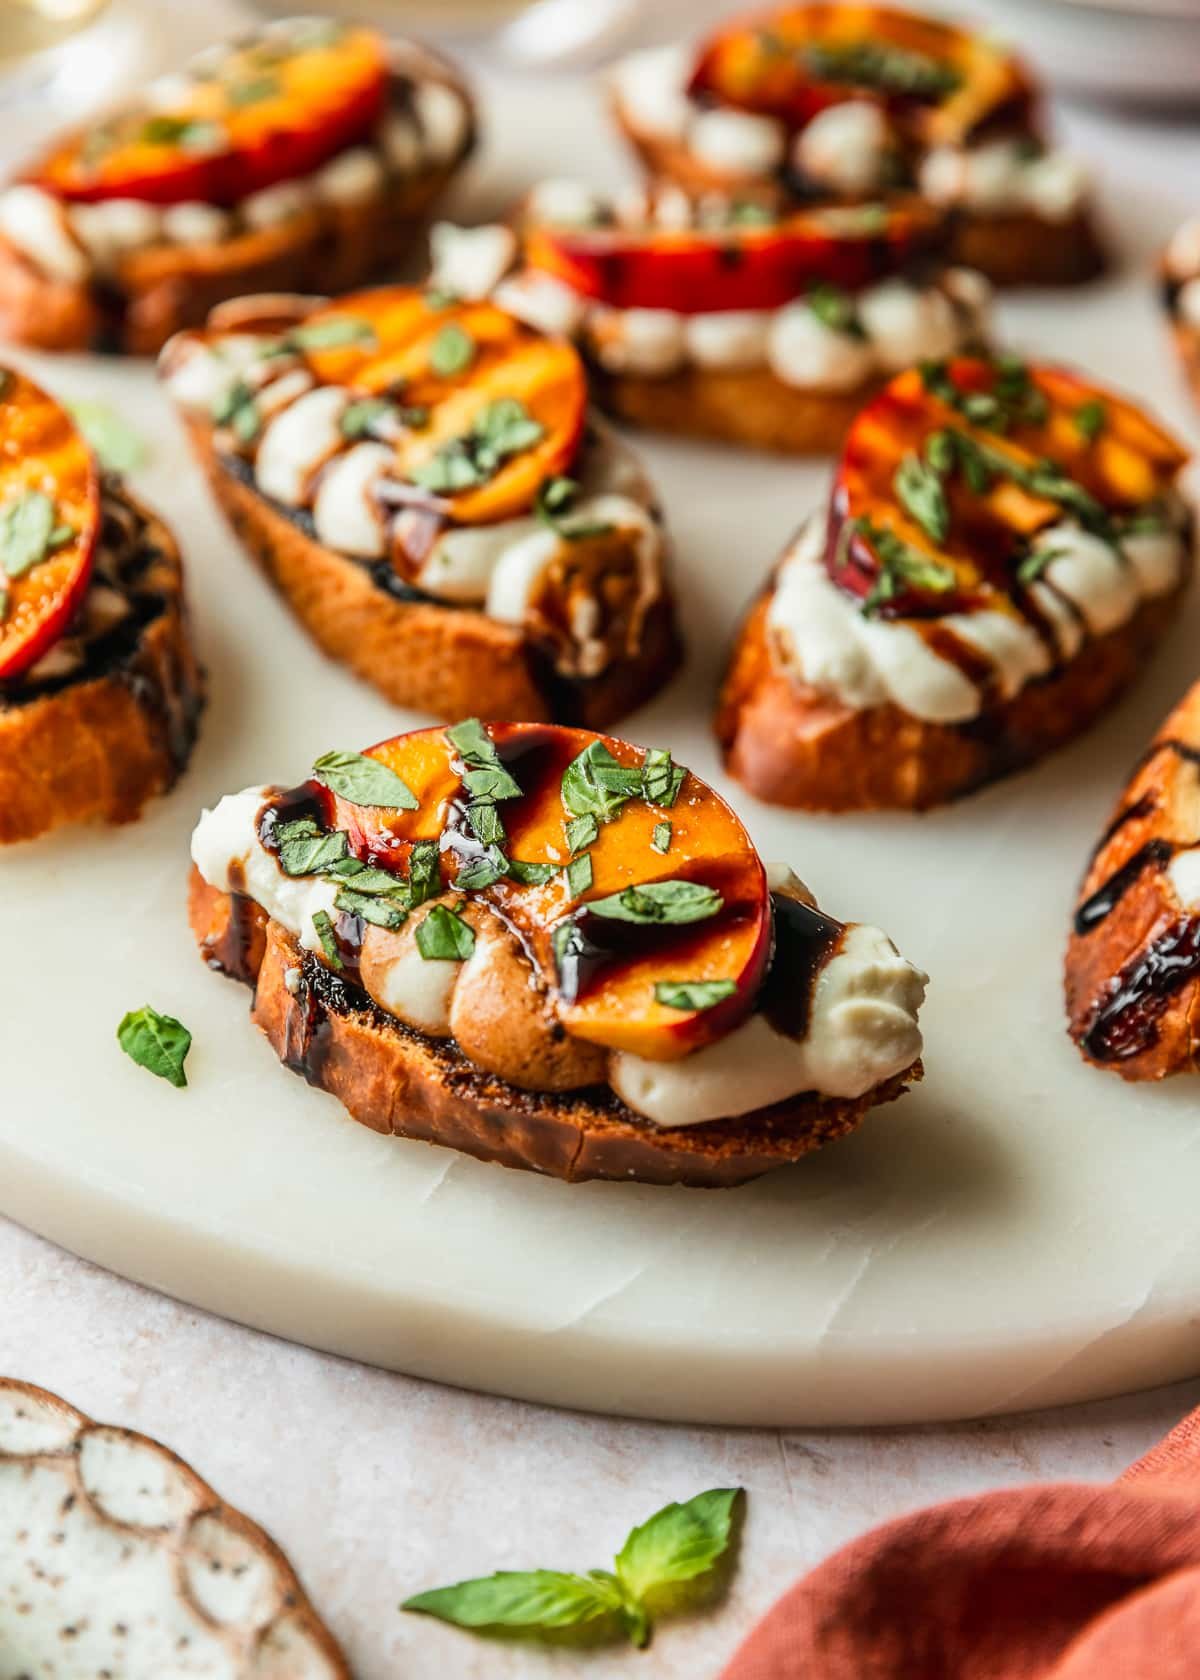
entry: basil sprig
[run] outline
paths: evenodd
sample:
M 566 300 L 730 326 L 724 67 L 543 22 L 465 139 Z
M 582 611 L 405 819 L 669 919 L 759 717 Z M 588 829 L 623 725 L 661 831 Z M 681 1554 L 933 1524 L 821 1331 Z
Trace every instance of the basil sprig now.
M 678 1589 L 708 1574 L 729 1549 L 741 1489 L 717 1488 L 702 1493 L 685 1502 L 668 1504 L 630 1532 L 610 1569 L 593 1569 L 581 1574 L 554 1570 L 506 1571 L 413 1595 L 400 1608 L 427 1615 L 475 1632 L 516 1630 L 533 1637 L 560 1629 L 608 1622 L 640 1648 L 649 1642 L 653 1617 L 662 1607 L 685 1608 L 689 1594 Z
M 117 1029 L 117 1039 L 121 1049 L 136 1063 L 177 1088 L 186 1088 L 188 1083 L 184 1065 L 192 1043 L 192 1033 L 175 1017 L 160 1013 L 149 1004 L 124 1015 Z
M 318 757 L 313 766 L 314 776 L 334 793 L 356 805 L 381 808 L 418 809 L 418 799 L 400 776 L 380 761 L 359 753 L 335 750 Z
M 663 821 L 656 824 L 653 830 L 651 844 L 654 850 L 664 855 L 669 851 L 672 839 L 673 829 L 671 822 Z
M 311 817 L 302 817 L 277 827 L 275 837 L 280 865 L 285 874 L 294 877 L 325 873 L 349 857 L 347 836 L 343 831 L 322 831 Z
M 312 922 L 325 956 L 330 966 L 340 972 L 344 967 L 333 926 L 327 911 L 320 909 L 313 913 Z

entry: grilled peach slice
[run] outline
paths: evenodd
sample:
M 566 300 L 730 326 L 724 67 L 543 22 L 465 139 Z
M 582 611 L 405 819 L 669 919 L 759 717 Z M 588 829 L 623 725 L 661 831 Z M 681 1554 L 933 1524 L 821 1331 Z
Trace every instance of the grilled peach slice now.
M 58 638 L 75 613 L 89 582 L 100 519 L 99 482 L 93 454 L 65 410 L 23 374 L 0 368 L 0 678 L 12 678 L 32 665 Z
M 769 224 L 747 223 L 712 229 L 696 228 L 688 230 L 531 227 L 526 234 L 525 259 L 530 267 L 551 274 L 584 295 L 619 309 L 766 310 L 782 307 L 821 283 L 854 291 L 909 267 L 917 256 L 932 247 L 938 235 L 938 215 L 914 197 L 858 216 L 851 210 L 804 210 Z
M 537 724 L 479 724 L 473 721 L 447 731 L 423 730 L 382 742 L 363 755 L 395 773 L 410 792 L 404 808 L 365 806 L 314 781 L 287 798 L 280 811 L 314 809 L 322 822 L 346 833 L 351 854 L 366 864 L 410 875 L 416 846 L 437 844 L 441 883 L 483 896 L 518 934 L 558 1003 L 560 1018 L 569 1034 L 659 1061 L 677 1058 L 723 1035 L 749 1013 L 766 968 L 772 940 L 772 912 L 765 871 L 740 821 L 717 794 L 668 758 L 589 731 Z M 690 1007 L 684 994 L 664 1003 L 655 992 L 659 981 L 686 985 L 720 982 L 723 995 L 707 1007 Z
M 33 179 L 61 198 L 78 201 L 131 198 L 165 205 L 196 200 L 226 205 L 282 180 L 300 178 L 370 132 L 382 114 L 387 85 L 387 66 L 382 39 L 366 29 L 345 29 L 314 19 L 311 26 L 290 36 L 233 45 L 205 76 L 192 78 L 168 108 L 137 101 L 65 139 L 33 173 Z

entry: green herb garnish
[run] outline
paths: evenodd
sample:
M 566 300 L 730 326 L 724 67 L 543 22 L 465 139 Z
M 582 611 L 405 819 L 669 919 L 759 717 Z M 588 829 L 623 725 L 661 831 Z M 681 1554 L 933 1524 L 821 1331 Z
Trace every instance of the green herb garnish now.
M 348 840 L 344 831 L 322 831 L 311 818 L 305 817 L 277 826 L 275 836 L 280 865 L 286 875 L 296 877 L 324 873 L 348 857 Z
M 662 854 L 668 853 L 671 845 L 673 832 L 672 824 L 667 820 L 656 824 L 653 830 L 651 844 L 654 850 Z
M 384 416 L 396 414 L 395 406 L 383 398 L 366 398 L 352 401 L 342 413 L 339 423 L 340 434 L 349 439 L 357 439 L 373 435 L 376 425 Z
M 879 563 L 879 573 L 861 607 L 867 617 L 908 589 L 922 592 L 943 593 L 951 590 L 957 585 L 957 575 L 952 567 L 929 557 L 910 547 L 893 532 L 863 517 L 853 522 L 855 531 L 871 547 Z
M 509 859 L 507 872 L 512 879 L 522 884 L 533 885 L 543 885 L 561 872 L 559 864 L 528 862 L 515 859 Z
M 464 768 L 462 775 L 463 784 L 473 797 L 494 800 L 512 799 L 521 795 L 522 789 L 504 766 L 486 726 L 477 718 L 471 718 L 446 729 L 446 738 L 455 751 Z
M 375 331 L 369 321 L 351 316 L 333 316 L 322 320 L 301 324 L 291 330 L 283 341 L 287 348 L 304 352 L 340 348 L 353 344 L 374 345 L 377 341 Z
M 674 764 L 670 750 L 651 748 L 646 751 L 643 761 L 643 795 L 648 802 L 668 809 L 674 805 L 687 772 L 685 768 Z
M 590 889 L 593 883 L 593 864 L 590 854 L 583 853 L 571 859 L 566 869 L 566 883 L 568 895 L 573 898 L 579 898 Z
M 280 96 L 283 92 L 282 85 L 275 76 L 261 76 L 245 82 L 229 85 L 226 90 L 226 96 L 230 104 L 236 108 L 242 108 Z
M 54 504 L 48 496 L 37 490 L 26 490 L 9 499 L 0 508 L 0 566 L 10 579 L 19 577 L 45 558 L 50 551 L 52 537 L 57 525 Z
M 531 447 L 543 437 L 544 429 L 516 398 L 501 398 L 487 405 L 476 414 L 469 433 L 445 442 L 429 460 L 411 468 L 409 475 L 411 481 L 435 494 L 454 493 L 486 483 L 497 473 L 505 461 Z
M 805 296 L 805 301 L 819 321 L 832 330 L 844 333 L 859 339 L 865 338 L 865 332 L 858 318 L 854 301 L 850 294 L 832 283 L 822 282 L 811 287 Z
M 682 924 L 710 918 L 721 910 L 724 901 L 719 891 L 703 884 L 684 880 L 670 880 L 631 886 L 616 894 L 590 901 L 588 911 L 604 918 L 637 923 L 659 923 Z
M 450 322 L 441 328 L 433 340 L 429 354 L 429 365 L 432 372 L 442 378 L 451 378 L 465 371 L 472 363 L 476 354 L 475 340 L 457 322 Z
M 580 851 L 594 843 L 598 836 L 599 826 L 596 816 L 589 812 L 573 818 L 565 824 L 565 835 L 568 846 L 572 853 Z
M 402 899 L 403 883 L 396 882 L 397 893 L 389 896 L 370 895 L 358 890 L 356 886 L 343 888 L 338 891 L 335 901 L 335 908 L 346 914 L 356 916 L 365 921 L 389 930 L 394 930 L 403 925 L 408 915 L 407 905 Z
M 643 775 L 640 767 L 622 765 L 601 740 L 590 743 L 568 766 L 562 777 L 561 798 L 566 810 L 574 817 L 591 816 L 598 822 L 607 822 L 613 819 L 628 800 L 641 794 L 643 789 Z
M 654 989 L 655 1000 L 665 1007 L 686 1011 L 710 1009 L 737 992 L 737 983 L 730 979 L 715 980 L 686 982 L 662 981 L 656 983 Z
M 471 956 L 475 945 L 475 932 L 461 917 L 444 905 L 435 903 L 416 929 L 415 938 L 420 955 L 426 960 L 464 961 Z
M 950 510 L 944 487 L 937 471 L 910 452 L 902 460 L 893 477 L 893 488 L 899 502 L 935 543 L 942 545 L 948 536 L 950 524 Z
M 334 793 L 358 806 L 418 810 L 419 801 L 401 777 L 380 761 L 358 753 L 334 750 L 323 755 L 313 764 L 313 775 Z
M 1095 441 L 1107 423 L 1107 407 L 1100 399 L 1090 399 L 1075 410 L 1073 417 L 1075 427 L 1083 439 L 1089 443 Z
M 184 1067 L 192 1042 L 192 1034 L 177 1018 L 157 1012 L 152 1006 L 146 1005 L 125 1015 L 119 1024 L 116 1036 L 121 1049 L 136 1063 L 177 1088 L 186 1088 L 188 1083 Z
M 813 42 L 803 48 L 803 62 L 811 74 L 820 81 L 879 89 L 883 92 L 932 101 L 944 98 L 960 86 L 962 79 L 958 70 L 923 53 L 871 40 L 839 42 Z
M 71 401 L 66 405 L 73 419 L 101 465 L 107 471 L 125 473 L 135 469 L 144 462 L 147 452 L 144 440 L 122 415 L 103 403 L 89 400 Z
M 461 863 L 455 877 L 455 887 L 464 891 L 477 891 L 489 886 L 509 874 L 509 862 L 502 848 L 496 844 L 490 844 L 480 853 Z
M 414 908 L 439 894 L 442 889 L 439 846 L 436 841 L 418 841 L 412 847 L 409 859 L 408 892 L 410 905 Z
M 320 942 L 323 953 L 332 968 L 340 972 L 344 966 L 331 920 L 327 912 L 323 909 L 312 913 L 312 923 Z

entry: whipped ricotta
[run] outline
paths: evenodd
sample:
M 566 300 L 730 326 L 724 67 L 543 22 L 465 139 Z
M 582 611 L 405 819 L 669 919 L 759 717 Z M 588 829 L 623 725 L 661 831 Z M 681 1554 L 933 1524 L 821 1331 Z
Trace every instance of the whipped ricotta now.
M 1064 222 L 1076 215 L 1088 196 L 1091 183 L 1086 165 L 1064 151 L 1031 152 L 1026 142 L 1002 139 L 966 148 L 945 147 L 933 149 L 922 161 L 917 178 L 921 192 L 934 203 L 948 207 L 962 207 L 985 215 L 1027 212 L 1051 222 Z
M 871 101 L 847 100 L 820 111 L 796 134 L 792 147 L 792 163 L 809 181 L 841 196 L 863 196 L 885 185 L 896 144 L 884 111 Z
M 909 1068 L 922 1052 L 918 1016 L 928 978 L 901 957 L 890 940 L 873 926 L 848 924 L 815 981 L 803 1037 L 788 1038 L 757 1012 L 719 1041 L 672 1062 L 653 1062 L 621 1051 L 608 1054 L 608 1081 L 627 1106 L 655 1125 L 676 1127 L 735 1117 L 805 1092 L 851 1100 Z M 190 842 L 193 862 L 210 887 L 249 895 L 306 949 L 320 955 L 321 941 L 312 920 L 317 911 L 333 914 L 336 887 L 315 877 L 287 877 L 258 836 L 258 816 L 274 789 L 253 788 L 226 797 L 203 814 Z M 423 917 L 419 911 L 386 940 L 386 958 L 364 962 L 364 980 L 375 1003 L 406 1025 L 438 1038 L 451 1035 L 455 993 L 490 965 L 490 944 L 506 935 L 491 914 L 471 917 L 477 935 L 473 954 L 463 963 L 423 959 L 414 934 Z M 776 867 L 768 872 L 777 888 L 811 903 L 811 896 L 789 871 Z M 522 996 L 531 990 L 527 958 L 517 970 Z
M 851 708 L 862 709 L 890 702 L 923 721 L 949 724 L 969 721 L 983 710 L 985 687 L 1009 700 L 1029 682 L 1050 671 L 1056 660 L 1044 637 L 1016 611 L 986 609 L 937 617 L 938 646 L 930 644 L 922 620 L 868 618 L 829 576 L 825 563 L 826 523 L 819 515 L 804 525 L 780 565 L 766 619 L 774 653 L 793 680 L 826 691 Z M 1119 550 L 1066 519 L 1039 533 L 1035 548 L 1051 555 L 1031 593 L 1045 612 L 1061 660 L 1075 656 L 1086 631 L 1101 636 L 1127 622 L 1141 604 L 1176 587 L 1188 556 L 1183 528 L 1126 537 Z M 991 677 L 982 685 L 942 651 L 948 643 L 962 643 L 972 670 L 982 655 Z

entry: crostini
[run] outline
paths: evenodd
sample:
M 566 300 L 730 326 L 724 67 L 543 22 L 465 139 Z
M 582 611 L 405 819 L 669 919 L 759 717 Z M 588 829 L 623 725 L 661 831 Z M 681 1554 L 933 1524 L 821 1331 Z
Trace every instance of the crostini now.
M 604 725 L 643 702 L 674 672 L 680 653 L 665 569 L 667 542 L 653 493 L 635 458 L 601 422 L 588 417 L 585 372 L 578 353 L 567 341 L 544 337 L 498 308 L 411 288 L 390 287 L 328 301 L 272 296 L 223 305 L 203 331 L 179 335 L 165 348 L 161 367 L 220 503 L 238 534 L 319 645 L 397 703 L 449 719 L 469 709 L 490 716 Z
M 568 1180 L 595 1178 L 718 1186 L 746 1181 L 855 1127 L 869 1108 L 900 1095 L 921 1074 L 918 1017 L 926 980 L 877 929 L 828 918 L 790 870 L 765 868 L 732 810 L 665 750 L 644 751 L 589 731 L 537 724 L 484 724 L 475 720 L 389 739 L 364 755 L 336 750 L 317 760 L 310 780 L 288 791 L 265 786 L 229 796 L 202 817 L 192 839 L 191 925 L 207 963 L 254 988 L 253 1017 L 287 1067 L 339 1098 L 354 1119 L 374 1130 L 449 1145 L 483 1159 Z
M 1174 235 L 1163 254 L 1160 269 L 1162 298 L 1172 336 L 1187 380 L 1194 396 L 1200 403 L 1200 216 L 1183 224 Z
M 734 20 L 696 48 L 672 47 L 641 51 L 620 62 L 611 78 L 611 102 L 617 122 L 651 176 L 671 180 L 693 196 L 722 195 L 776 205 L 826 199 L 853 202 L 900 190 L 915 190 L 952 222 L 953 257 L 1001 283 L 1071 284 L 1095 277 L 1104 258 L 1093 223 L 1087 174 L 1071 156 L 1047 148 L 1038 118 L 1038 90 L 1025 65 L 993 40 L 933 19 L 881 6 L 850 4 L 790 5 Z
M 0 334 L 14 342 L 58 350 L 96 349 L 153 355 L 176 330 L 201 323 L 216 303 L 244 293 L 271 289 L 346 290 L 384 272 L 406 253 L 434 201 L 469 154 L 476 136 L 472 100 L 453 68 L 426 49 L 321 18 L 284 19 L 196 57 L 184 72 L 162 77 L 120 108 L 57 141 L 0 194 Z
M 1065 982 L 1069 1030 L 1085 1059 L 1130 1081 L 1155 1080 L 1200 1068 L 1200 1040 L 1196 1018 L 1200 995 L 1200 687 L 1197 683 L 1169 717 L 1139 763 L 1095 851 L 1081 885 L 1067 951 Z
M 828 509 L 802 527 L 740 631 L 721 695 L 716 728 L 731 772 L 757 797 L 778 804 L 825 810 L 932 807 L 1033 761 L 1079 734 L 1129 684 L 1167 627 L 1192 570 L 1192 516 L 1176 485 L 1188 456 L 1179 444 L 1131 403 L 1064 371 L 1005 358 L 928 363 L 898 376 L 854 422 L 839 464 Z
M 617 417 L 643 426 L 792 453 L 833 453 L 858 409 L 897 370 L 919 359 L 983 347 L 991 288 L 979 274 L 940 263 L 938 222 L 919 201 L 802 209 L 778 218 L 751 205 L 693 205 L 673 187 L 608 201 L 577 183 L 549 180 L 531 194 L 522 216 L 520 245 L 507 228 L 457 229 L 441 223 L 433 231 L 434 280 L 471 297 L 488 295 L 524 319 L 572 336 L 586 358 L 598 402 Z
M 187 765 L 204 697 L 202 674 L 191 645 L 178 549 L 168 528 L 130 493 L 118 476 L 101 472 L 69 414 L 22 373 L 0 368 L 0 844 L 31 839 L 62 824 L 94 820 L 121 823 L 136 819 L 148 799 L 170 788 Z

